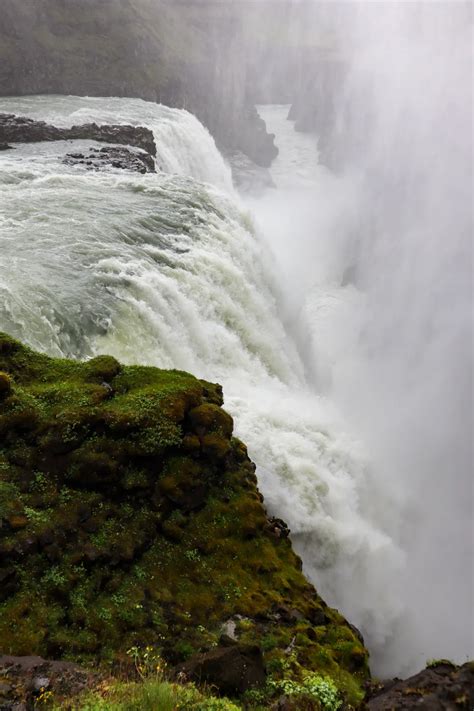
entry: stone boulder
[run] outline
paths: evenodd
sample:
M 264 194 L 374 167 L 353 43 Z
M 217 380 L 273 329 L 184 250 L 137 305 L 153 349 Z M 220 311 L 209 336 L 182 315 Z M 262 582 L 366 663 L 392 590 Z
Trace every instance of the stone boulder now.
M 156 172 L 154 159 L 150 154 L 140 149 L 135 149 L 119 146 L 106 146 L 100 149 L 91 148 L 88 154 L 80 153 L 68 153 L 63 160 L 64 163 L 70 165 L 80 165 L 89 170 L 95 170 L 99 171 L 105 169 L 114 168 L 143 174 Z
M 370 711 L 402 711 L 415 708 L 427 711 L 467 711 L 474 708 L 474 662 L 468 662 L 461 666 L 457 666 L 447 661 L 442 660 L 432 664 L 417 674 L 405 680 L 395 679 L 373 686 L 369 692 L 367 706 Z
M 244 646 L 229 643 L 224 646 L 220 646 L 208 652 L 196 655 L 178 668 L 178 674 L 198 683 L 204 682 L 216 686 L 221 693 L 229 695 L 241 694 L 252 688 L 263 686 L 266 680 L 266 674 L 261 649 L 257 646 Z

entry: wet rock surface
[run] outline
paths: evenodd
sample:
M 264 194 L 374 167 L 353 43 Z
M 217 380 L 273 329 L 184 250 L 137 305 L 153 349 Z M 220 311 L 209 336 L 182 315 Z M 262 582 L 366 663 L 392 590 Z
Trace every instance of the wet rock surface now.
M 156 147 L 152 131 L 148 128 L 125 125 L 98 125 L 94 123 L 78 125 L 67 128 L 59 127 L 26 117 L 17 116 L 12 114 L 0 113 L 0 144 L 17 143 L 28 143 L 44 141 L 73 140 L 82 139 L 131 146 L 142 149 L 151 156 L 156 156 Z
M 371 711 L 386 711 L 412 709 L 422 709 L 428 711 L 466 711 L 474 708 L 474 662 L 469 662 L 461 666 L 456 666 L 448 662 L 441 661 L 431 665 L 417 674 L 405 680 L 395 679 L 377 684 L 373 684 L 369 692 L 367 707 Z
M 90 170 L 100 170 L 107 169 L 111 167 L 118 169 L 127 170 L 143 174 L 156 172 L 155 163 L 153 158 L 150 154 L 138 149 L 133 149 L 125 147 L 109 146 L 99 149 L 91 148 L 88 153 L 75 152 L 66 154 L 63 162 L 68 165 L 81 165 Z

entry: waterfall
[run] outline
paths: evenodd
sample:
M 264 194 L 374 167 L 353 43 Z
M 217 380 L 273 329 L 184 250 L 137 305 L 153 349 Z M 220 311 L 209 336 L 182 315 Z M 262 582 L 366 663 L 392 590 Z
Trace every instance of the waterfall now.
M 259 225 L 267 226 L 264 217 L 292 192 L 300 213 L 317 216 L 319 226 L 337 224 L 337 204 L 348 206 L 355 193 L 350 182 L 339 182 L 324 169 L 302 165 L 303 193 L 285 185 L 246 206 L 232 189 L 229 170 L 205 128 L 189 113 L 138 100 L 65 97 L 0 98 L 0 110 L 39 118 L 61 126 L 93 121 L 145 125 L 153 130 L 157 146 L 158 174 L 137 175 L 115 171 L 96 173 L 63 164 L 57 157 L 65 147 L 56 143 L 21 146 L 0 156 L 0 198 L 2 206 L 2 259 L 0 265 L 0 328 L 35 347 L 55 355 L 83 358 L 108 352 L 125 362 L 179 368 L 223 384 L 227 408 L 235 418 L 236 434 L 248 444 L 270 512 L 288 520 L 296 549 L 303 557 L 305 570 L 323 596 L 363 629 L 369 645 L 379 650 L 391 636 L 405 610 L 399 582 L 406 558 L 391 524 L 398 511 L 397 491 L 380 480 L 373 460 L 354 428 L 347 427 L 331 389 L 318 382 L 311 360 L 318 349 L 318 322 L 308 316 L 320 287 L 327 301 L 342 295 L 334 273 L 326 284 L 315 285 L 308 258 L 299 285 L 296 278 L 300 257 L 308 255 L 299 242 L 298 222 L 293 222 L 292 245 L 284 248 L 294 259 L 283 271 L 279 241 L 284 220 L 263 238 Z M 331 189 L 336 200 L 323 217 L 307 207 L 304 190 L 313 188 L 315 179 L 324 200 Z M 318 356 L 332 378 L 324 348 Z M 354 285 L 347 285 L 345 295 L 359 294 Z M 326 335 L 337 341 L 326 322 Z M 342 236 L 345 219 L 338 223 Z

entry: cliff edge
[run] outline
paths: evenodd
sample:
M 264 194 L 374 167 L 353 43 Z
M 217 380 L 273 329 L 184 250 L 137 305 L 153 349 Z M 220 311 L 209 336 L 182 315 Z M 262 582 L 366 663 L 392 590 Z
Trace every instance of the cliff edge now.
M 359 702 L 368 673 L 368 654 L 359 635 L 338 612 L 328 607 L 301 573 L 301 562 L 293 551 L 285 523 L 268 517 L 245 445 L 233 436 L 233 420 L 222 408 L 222 389 L 183 372 L 136 366 L 123 366 L 110 356 L 99 356 L 84 363 L 52 358 L 36 353 L 6 335 L 0 335 L 0 652 L 9 655 L 36 655 L 87 662 L 103 660 L 120 662 L 131 647 L 157 649 L 168 664 L 184 671 L 187 677 L 215 684 L 223 693 L 240 694 L 271 679 L 299 679 L 311 670 L 330 676 L 349 703 Z M 227 668 L 241 669 L 231 680 L 222 672 Z

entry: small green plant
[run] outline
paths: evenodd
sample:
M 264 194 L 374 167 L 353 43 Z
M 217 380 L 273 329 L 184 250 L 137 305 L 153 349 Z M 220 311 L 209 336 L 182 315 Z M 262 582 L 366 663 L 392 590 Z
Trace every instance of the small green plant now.
M 153 676 L 161 676 L 165 670 L 165 664 L 159 653 L 153 647 L 148 646 L 143 649 L 133 645 L 127 652 L 127 654 L 132 661 L 139 676 L 143 679 Z
M 65 577 L 58 566 L 54 566 L 47 571 L 44 575 L 42 579 L 42 583 L 46 585 L 51 585 L 55 587 L 61 587 L 66 581 Z
M 25 506 L 24 511 L 29 520 L 34 524 L 45 524 L 49 522 L 51 518 L 51 514 L 50 510 L 38 510 L 31 507 Z
M 309 674 L 304 677 L 302 681 L 297 681 L 289 679 L 275 680 L 270 680 L 269 684 L 270 688 L 288 696 L 307 696 L 319 702 L 324 711 L 336 711 L 341 707 L 342 703 L 338 690 L 333 680 L 328 677 L 324 677 L 318 674 Z

